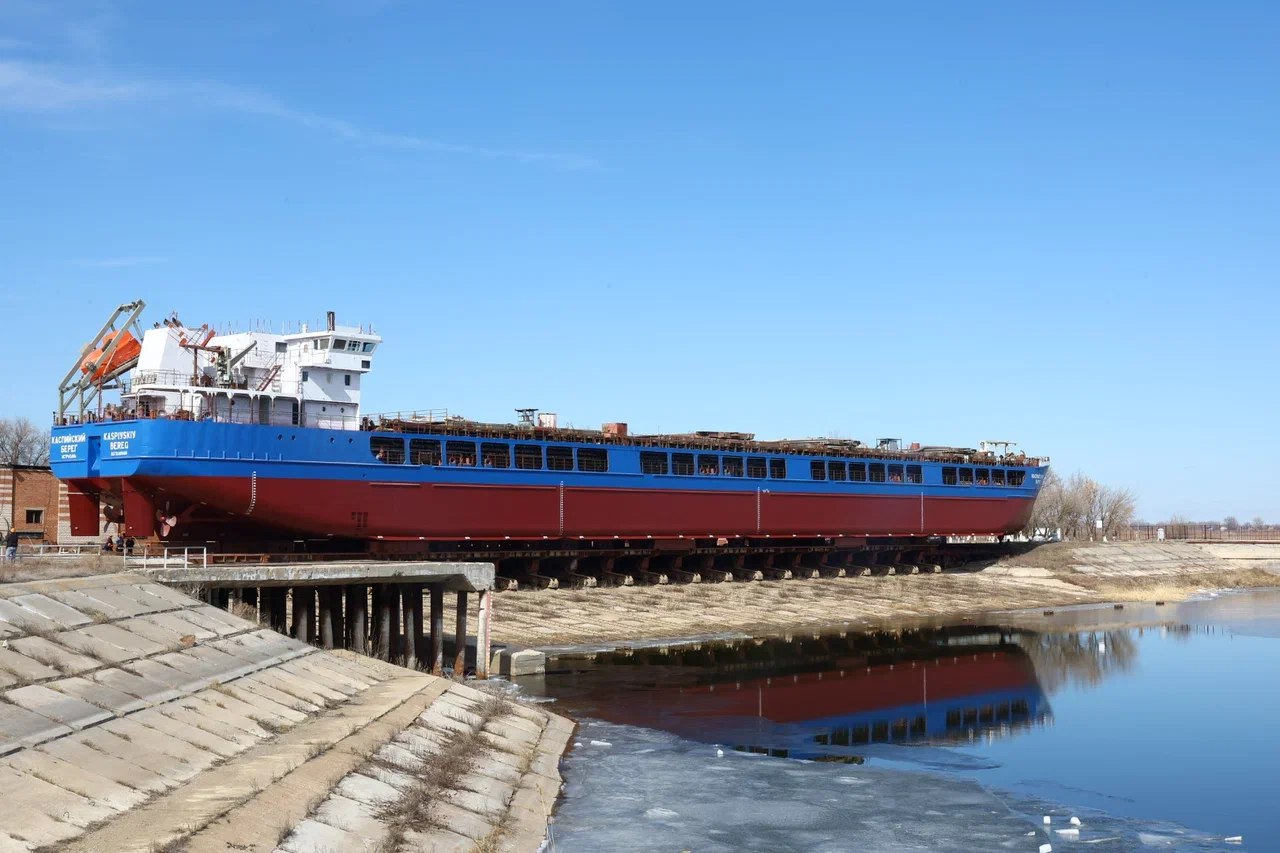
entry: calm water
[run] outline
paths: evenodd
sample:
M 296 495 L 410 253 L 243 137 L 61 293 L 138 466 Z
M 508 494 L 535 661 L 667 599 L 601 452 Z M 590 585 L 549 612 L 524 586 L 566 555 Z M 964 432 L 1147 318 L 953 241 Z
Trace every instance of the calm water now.
M 1164 607 L 1086 608 L 990 617 L 984 625 L 928 626 L 907 631 L 640 650 L 558 662 L 545 679 L 526 680 L 523 689 L 547 696 L 584 723 L 567 761 L 567 795 L 555 826 L 557 850 L 958 850 L 1037 850 L 1047 842 L 1057 851 L 1187 850 L 1280 851 L 1280 806 L 1273 791 L 1280 760 L 1276 677 L 1280 670 L 1280 590 L 1267 590 Z

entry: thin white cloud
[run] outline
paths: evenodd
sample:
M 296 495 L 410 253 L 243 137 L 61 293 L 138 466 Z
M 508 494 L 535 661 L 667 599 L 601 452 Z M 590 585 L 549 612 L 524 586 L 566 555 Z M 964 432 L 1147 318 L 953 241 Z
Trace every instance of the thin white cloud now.
M 77 259 L 71 262 L 79 266 L 102 269 L 135 267 L 165 263 L 168 259 L 163 257 L 153 256 L 122 256 L 116 257 L 89 259 Z
M 0 59 L 0 111 L 27 113 L 60 113 L 86 109 L 101 109 L 134 103 L 167 101 L 277 120 L 343 140 L 374 147 L 509 160 L 573 170 L 597 169 L 599 163 L 593 158 L 580 155 L 453 143 L 411 134 L 392 133 L 363 127 L 347 120 L 296 109 L 265 93 L 206 81 L 167 82 L 137 79 L 117 79 L 62 66 Z

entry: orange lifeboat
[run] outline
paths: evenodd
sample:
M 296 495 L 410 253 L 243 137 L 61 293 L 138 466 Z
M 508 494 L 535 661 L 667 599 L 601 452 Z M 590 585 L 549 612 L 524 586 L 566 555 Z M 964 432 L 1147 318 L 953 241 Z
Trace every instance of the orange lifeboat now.
M 92 373 L 91 380 L 97 382 L 138 358 L 141 351 L 141 344 L 132 334 L 126 331 L 109 331 L 102 339 L 99 347 L 88 354 L 81 362 L 80 369 L 86 375 Z M 107 348 L 114 342 L 117 336 L 121 339 L 108 359 L 99 362 Z

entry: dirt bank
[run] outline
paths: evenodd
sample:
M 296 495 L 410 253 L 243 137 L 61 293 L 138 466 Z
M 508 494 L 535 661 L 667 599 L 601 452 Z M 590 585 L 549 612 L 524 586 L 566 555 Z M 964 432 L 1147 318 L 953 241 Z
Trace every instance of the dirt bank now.
M 1220 557 L 1207 547 L 1181 543 L 1101 544 L 1057 543 L 993 564 L 938 575 L 880 576 L 574 590 L 523 591 L 498 595 L 493 640 L 528 647 L 539 647 L 696 636 L 723 633 L 770 634 L 838 627 L 875 626 L 906 619 L 956 617 L 995 610 L 1048 607 L 1104 601 L 1181 600 L 1201 590 L 1280 586 L 1280 546 L 1257 546 L 1247 555 Z

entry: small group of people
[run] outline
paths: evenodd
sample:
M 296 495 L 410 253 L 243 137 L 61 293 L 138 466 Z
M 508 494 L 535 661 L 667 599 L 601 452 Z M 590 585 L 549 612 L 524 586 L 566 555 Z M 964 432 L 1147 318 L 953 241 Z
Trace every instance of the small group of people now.
M 449 455 L 447 464 L 455 466 L 475 467 L 475 458 L 469 455 Z
M 102 546 L 102 553 L 118 553 L 127 556 L 132 555 L 136 544 L 135 539 L 131 537 L 126 538 L 118 534 L 114 537 L 108 536 Z
M 706 476 L 716 476 L 720 473 L 716 465 L 704 465 L 699 468 L 699 474 Z

